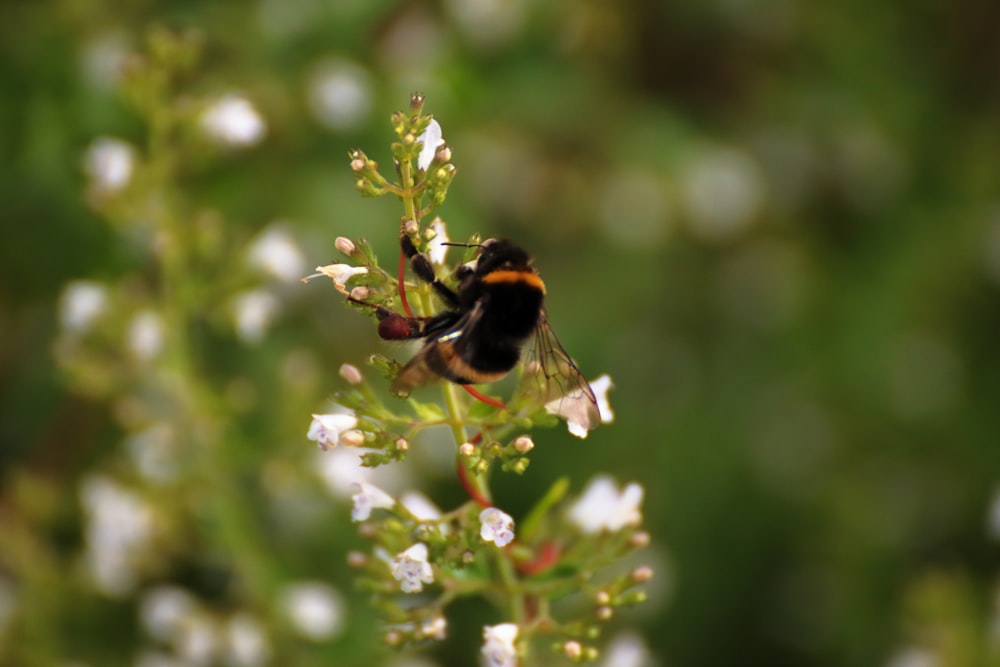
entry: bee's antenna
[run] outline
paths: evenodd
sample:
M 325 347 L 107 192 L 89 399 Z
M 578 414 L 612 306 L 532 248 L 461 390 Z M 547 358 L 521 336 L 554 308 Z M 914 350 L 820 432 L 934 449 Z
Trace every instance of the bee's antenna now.
M 470 243 L 448 242 L 443 242 L 439 245 L 449 246 L 453 246 L 470 248 L 474 247 L 481 248 L 483 245 L 478 243 L 474 244 Z

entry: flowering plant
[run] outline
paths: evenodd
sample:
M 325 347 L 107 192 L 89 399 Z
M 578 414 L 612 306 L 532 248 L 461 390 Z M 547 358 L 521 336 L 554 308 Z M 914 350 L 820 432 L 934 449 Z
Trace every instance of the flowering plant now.
M 307 435 L 324 450 L 337 445 L 357 448 L 363 465 L 373 467 L 404 460 L 416 435 L 427 428 L 448 426 L 456 448 L 456 471 L 470 500 L 445 512 L 425 505 L 419 508 L 367 482 L 356 482 L 352 518 L 372 545 L 371 553 L 352 553 L 349 558 L 385 619 L 385 643 L 397 647 L 446 638 L 448 605 L 460 597 L 481 596 L 498 608 L 497 624 L 484 627 L 481 656 L 486 665 L 501 667 L 543 662 L 532 647 L 543 637 L 553 649 L 574 661 L 596 660 L 601 624 L 612 617 L 616 608 L 644 602 L 646 594 L 639 586 L 653 575 L 646 565 L 606 575 L 612 564 L 650 541 L 641 527 L 642 486 L 630 484 L 621 493 L 610 478 L 598 477 L 574 500 L 567 479 L 558 480 L 519 521 L 494 503 L 488 479 L 494 468 L 523 475 L 535 444 L 526 431 L 565 419 L 573 436 L 586 437 L 589 427 L 585 406 L 562 395 L 540 402 L 528 392 L 516 392 L 508 403 L 464 385 L 441 381 L 441 403 L 407 396 L 407 412 L 398 398 L 385 398 L 369 375 L 348 364 L 340 370 L 347 387 L 335 394 L 336 409 L 314 416 Z M 359 149 L 349 153 L 358 191 L 364 196 L 395 195 L 403 204 L 401 231 L 404 247 L 396 274 L 383 269 L 366 239 L 337 238 L 335 245 L 347 261 L 319 267 L 313 277 L 328 276 L 350 306 L 380 318 L 380 333 L 392 317 L 417 327 L 435 314 L 435 284 L 423 275 L 421 283 L 407 283 L 404 274 L 408 255 L 424 254 L 437 275 L 449 276 L 447 226 L 439 216 L 424 222 L 444 201 L 456 170 L 439 122 L 423 112 L 424 96 L 414 93 L 407 112 L 394 113 L 391 121 L 397 137 L 391 148 L 398 181 L 383 177 L 376 162 Z M 614 418 L 606 397 L 612 381 L 605 375 L 591 384 L 602 422 Z M 369 361 L 377 374 L 391 381 L 401 372 L 398 361 L 374 354 Z M 577 594 L 587 599 L 570 614 L 555 611 L 554 602 Z M 474 236 L 467 246 L 462 265 L 475 261 L 480 239 Z M 398 304 L 407 316 L 389 315 Z

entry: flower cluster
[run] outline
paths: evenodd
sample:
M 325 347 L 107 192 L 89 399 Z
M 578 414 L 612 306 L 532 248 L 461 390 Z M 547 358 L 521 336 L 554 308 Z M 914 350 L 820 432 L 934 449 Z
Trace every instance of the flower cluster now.
M 598 576 L 608 565 L 649 544 L 649 535 L 641 530 L 643 487 L 633 482 L 621 490 L 609 477 L 599 476 L 575 499 L 566 480 L 560 480 L 518 521 L 492 501 L 487 478 L 493 469 L 524 474 L 537 444 L 525 431 L 564 419 L 572 435 L 582 438 L 599 422 L 610 423 L 614 416 L 606 395 L 613 385 L 607 374 L 578 388 L 561 394 L 537 391 L 539 377 L 526 373 L 522 385 L 508 402 L 442 381 L 443 403 L 408 398 L 405 403 L 386 394 L 376 376 L 393 381 L 402 366 L 395 360 L 375 354 L 369 359 L 374 375 L 347 364 L 340 370 L 347 387 L 336 393 L 334 408 L 314 416 L 307 435 L 323 450 L 347 446 L 363 465 L 371 467 L 402 460 L 425 428 L 450 427 L 456 448 L 458 480 L 470 498 L 456 508 L 443 512 L 421 493 L 409 492 L 396 497 L 367 479 L 353 482 L 351 518 L 372 546 L 369 553 L 353 552 L 347 558 L 385 619 L 385 643 L 398 647 L 446 637 L 448 604 L 458 595 L 483 597 L 498 604 L 499 623 L 483 628 L 482 662 L 491 667 L 512 667 L 526 663 L 538 638 L 572 660 L 595 660 L 600 625 L 614 618 L 616 608 L 644 602 L 642 586 L 653 574 L 648 566 L 640 566 L 614 576 Z M 423 113 L 423 96 L 413 95 L 408 112 L 393 113 L 392 122 L 397 138 L 391 149 L 399 181 L 381 175 L 378 164 L 359 149 L 348 153 L 357 189 L 364 196 L 394 195 L 403 202 L 404 253 L 395 274 L 382 268 L 366 239 L 337 238 L 334 245 L 347 261 L 318 267 L 312 277 L 328 277 L 350 306 L 377 319 L 379 335 L 386 338 L 411 337 L 435 312 L 437 293 L 424 274 L 415 285 L 405 280 L 406 246 L 427 258 L 425 273 L 433 267 L 438 276 L 452 275 L 447 262 L 448 230 L 441 217 L 422 223 L 444 200 L 455 171 L 440 123 Z M 558 618 L 547 602 L 574 590 L 590 601 L 576 618 Z M 476 261 L 479 237 L 473 236 L 458 266 Z

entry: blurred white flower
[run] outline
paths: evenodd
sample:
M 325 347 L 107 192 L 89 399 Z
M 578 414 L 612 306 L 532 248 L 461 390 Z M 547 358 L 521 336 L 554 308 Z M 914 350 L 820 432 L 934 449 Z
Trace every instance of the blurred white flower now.
M 449 246 L 443 244 L 450 241 L 444 221 L 440 217 L 437 217 L 431 222 L 430 227 L 434 232 L 434 236 L 429 243 L 427 254 L 432 263 L 440 266 L 444 264 L 446 258 L 446 254 Z
M 439 614 L 429 620 L 423 622 L 421 626 L 421 633 L 426 637 L 432 638 L 440 641 L 446 639 L 447 625 L 447 620 L 443 615 Z
M 251 102 L 240 94 L 227 94 L 206 107 L 200 117 L 200 124 L 203 131 L 209 138 L 219 144 L 231 147 L 243 147 L 255 145 L 263 139 L 267 130 L 265 122 Z
M 307 638 L 318 641 L 330 638 L 341 633 L 343 629 L 346 613 L 345 605 L 340 594 L 326 583 L 307 581 L 288 586 L 281 594 L 281 605 L 284 612 L 298 632 Z
M 730 239 L 743 231 L 754 219 L 764 204 L 765 196 L 765 180 L 760 165 L 749 154 L 735 148 L 711 148 L 697 154 L 688 165 L 680 180 L 680 189 L 687 220 L 696 234 L 707 241 L 720 241 Z
M 80 60 L 83 78 L 89 85 L 98 90 L 105 91 L 113 89 L 122 79 L 126 62 L 131 51 L 124 33 L 112 32 L 107 32 L 87 41 L 83 46 Z
M 594 478 L 579 498 L 568 510 L 568 518 L 585 533 L 591 534 L 603 531 L 615 532 L 626 526 L 636 526 L 641 523 L 642 517 L 640 508 L 644 493 L 643 487 L 636 483 L 630 483 L 620 493 L 616 484 L 610 477 L 602 475 Z
M 320 415 L 314 414 L 307 436 L 308 439 L 316 441 L 319 447 L 324 450 L 337 445 L 342 434 L 346 431 L 356 428 L 358 423 L 357 419 L 352 411 Z
M 357 522 L 366 520 L 370 517 L 372 510 L 377 508 L 390 509 L 395 505 L 395 499 L 390 495 L 374 485 L 364 482 L 356 482 L 352 485 L 356 492 L 352 497 L 354 505 L 352 512 L 352 521 Z
M 409 491 L 400 496 L 400 502 L 418 521 L 438 521 L 441 517 L 441 510 L 425 495 L 418 491 Z
M 270 325 L 280 310 L 280 304 L 277 298 L 271 293 L 262 289 L 255 289 L 237 294 L 233 299 L 232 305 L 234 321 L 238 337 L 247 344 L 255 344 L 260 342 L 264 337 Z
M 124 444 L 125 449 L 136 471 L 146 479 L 152 482 L 165 482 L 174 478 L 177 470 L 174 448 L 176 444 L 172 427 L 164 423 L 158 423 L 139 431 L 133 433 L 126 437 Z
M 0 576 L 0 638 L 2 638 L 17 607 L 17 592 L 14 584 L 8 578 Z
M 476 47 L 490 49 L 498 47 L 516 37 L 523 29 L 530 5 L 526 0 L 448 0 L 443 4 L 450 18 L 471 44 Z
M 649 650 L 642 637 L 633 632 L 623 632 L 608 642 L 602 653 L 602 659 L 597 663 L 598 667 L 651 667 L 653 660 Z
M 342 61 L 330 61 L 320 65 L 313 75 L 308 89 L 309 105 L 315 117 L 326 128 L 335 131 L 343 131 L 357 128 L 364 124 L 371 112 L 373 96 L 373 87 L 370 75 L 365 69 L 353 63 Z
M 298 280 L 304 271 L 305 262 L 301 249 L 289 232 L 281 226 L 272 225 L 261 232 L 250 245 L 247 252 L 248 261 L 253 266 L 263 270 L 283 282 L 294 282 Z
M 361 457 L 364 451 L 356 448 L 337 447 L 328 451 L 317 451 L 316 470 L 330 494 L 334 497 L 343 500 L 350 498 L 354 492 L 354 484 L 361 481 L 370 482 L 392 494 L 410 486 L 405 466 L 383 466 L 373 469 L 361 465 Z
M 221 640 L 219 629 L 215 621 L 206 614 L 196 613 L 179 625 L 177 633 L 173 643 L 177 654 L 182 664 L 186 667 L 205 667 L 214 664 L 216 655 L 219 651 Z
M 480 535 L 483 540 L 494 543 L 499 547 L 503 547 L 510 543 L 515 538 L 514 527 L 514 522 L 511 516 L 494 507 L 490 507 L 483 510 L 479 516 L 481 527 Z
M 144 650 L 135 658 L 134 667 L 188 667 L 182 664 L 171 655 L 160 651 L 148 650 Z
M 428 561 L 428 550 L 426 544 L 418 543 L 396 555 L 390 566 L 391 574 L 396 580 L 401 582 L 401 591 L 408 593 L 415 593 L 423 590 L 423 584 L 431 584 L 434 580 L 433 571 Z
M 625 248 L 648 251 L 662 245 L 671 230 L 673 218 L 665 185 L 666 177 L 651 171 L 628 168 L 613 172 L 606 177 L 597 193 L 596 212 L 602 229 L 609 239 Z
M 146 309 L 135 314 L 129 323 L 128 332 L 129 349 L 136 358 L 141 361 L 148 361 L 156 357 L 162 349 L 164 336 L 163 323 L 159 314 L 152 310 Z
M 613 421 L 614 415 L 607 397 L 608 391 L 614 386 L 609 375 L 605 374 L 589 384 L 597 401 L 598 416 L 593 413 L 593 405 L 587 395 L 583 391 L 578 389 L 562 397 L 549 402 L 545 406 L 547 412 L 558 416 L 566 420 L 568 429 L 571 434 L 582 439 L 587 437 L 589 431 L 597 427 L 597 421 L 595 417 L 599 416 L 601 423 L 609 423 Z
M 902 649 L 892 656 L 885 667 L 939 667 L 943 664 L 935 653 L 925 649 L 914 646 L 909 646 Z
M 108 289 L 100 283 L 83 280 L 69 282 L 64 288 L 60 300 L 60 320 L 62 325 L 66 330 L 76 333 L 80 333 L 89 329 L 106 311 L 108 302 Z
M 243 612 L 232 615 L 225 627 L 226 663 L 235 667 L 258 667 L 269 663 L 272 653 L 270 643 L 262 625 L 248 613 Z
M 120 139 L 107 137 L 101 137 L 94 140 L 88 147 L 84 155 L 84 169 L 91 181 L 92 188 L 101 193 L 113 193 L 122 190 L 130 181 L 134 172 L 135 160 L 135 150 L 130 144 Z
M 81 482 L 80 497 L 87 518 L 85 539 L 86 543 L 85 561 L 90 575 L 96 587 L 107 595 L 120 596 L 129 593 L 134 587 L 136 580 L 135 566 L 148 547 L 154 532 L 154 515 L 151 508 L 138 496 L 103 475 L 90 475 Z
M 989 509 L 987 524 L 987 535 L 993 539 L 1000 541 L 1000 486 L 994 492 Z
M 517 667 L 517 651 L 515 645 L 518 634 L 518 625 L 511 623 L 505 623 L 493 626 L 484 626 L 483 634 L 484 642 L 481 653 L 487 667 Z
M 139 615 L 141 624 L 149 636 L 155 639 L 166 642 L 173 640 L 177 635 L 179 627 L 197 612 L 199 604 L 196 598 L 184 588 L 165 585 L 152 588 L 143 593 L 139 601 Z
M 423 144 L 418 157 L 418 169 L 425 171 L 429 168 L 435 157 L 439 147 L 445 143 L 443 138 L 441 126 L 437 121 L 432 119 L 422 134 L 418 137 L 417 142 Z

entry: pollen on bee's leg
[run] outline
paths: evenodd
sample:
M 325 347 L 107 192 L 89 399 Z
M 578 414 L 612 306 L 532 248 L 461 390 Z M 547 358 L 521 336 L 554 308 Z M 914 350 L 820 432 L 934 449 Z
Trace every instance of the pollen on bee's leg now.
M 380 320 L 378 326 L 378 335 L 384 340 L 404 340 L 412 337 L 412 328 L 407 318 L 395 313 L 390 312 L 383 317 L 383 313 L 379 312 L 378 316 Z

